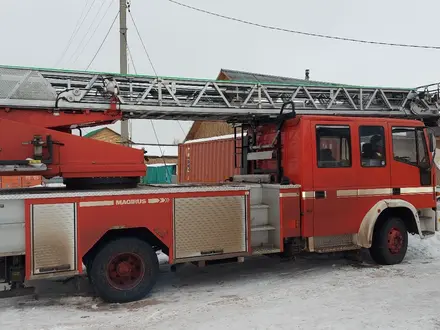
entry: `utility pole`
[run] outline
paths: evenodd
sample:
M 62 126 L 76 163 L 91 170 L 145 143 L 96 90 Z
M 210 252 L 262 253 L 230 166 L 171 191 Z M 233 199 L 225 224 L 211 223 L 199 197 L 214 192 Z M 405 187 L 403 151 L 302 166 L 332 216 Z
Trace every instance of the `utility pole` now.
M 128 74 L 127 51 L 127 0 L 120 0 L 120 12 L 119 16 L 120 20 L 120 74 Z M 125 145 L 129 145 L 129 120 L 121 120 L 121 137 L 122 141 L 121 142 Z

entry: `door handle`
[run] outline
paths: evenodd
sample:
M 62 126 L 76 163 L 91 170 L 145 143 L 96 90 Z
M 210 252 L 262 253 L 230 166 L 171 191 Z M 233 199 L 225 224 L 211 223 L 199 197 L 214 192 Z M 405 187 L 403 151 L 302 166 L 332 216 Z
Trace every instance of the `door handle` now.
M 315 191 L 315 199 L 325 199 L 326 197 L 326 191 Z

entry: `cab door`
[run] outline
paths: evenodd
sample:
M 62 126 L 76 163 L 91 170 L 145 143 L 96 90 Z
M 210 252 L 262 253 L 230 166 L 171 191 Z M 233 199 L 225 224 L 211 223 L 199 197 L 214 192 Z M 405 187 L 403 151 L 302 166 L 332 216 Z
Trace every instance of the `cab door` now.
M 388 145 L 389 139 L 386 135 L 387 129 L 386 123 L 375 122 L 369 121 L 367 125 L 359 124 L 358 129 L 359 136 L 360 160 L 360 166 L 358 170 L 358 176 L 357 180 L 358 190 L 358 194 L 360 198 L 359 203 L 368 208 L 363 214 L 364 214 L 377 202 L 377 198 L 384 196 L 389 198 L 391 183 L 391 164 L 390 149 Z
M 357 140 L 357 132 L 352 127 L 352 123 L 334 121 L 328 122 L 311 121 L 311 130 L 313 134 L 313 140 L 315 148 L 310 151 L 313 153 L 313 181 L 314 189 L 313 194 L 314 202 L 313 213 L 314 225 L 313 236 L 328 236 L 348 234 L 357 232 L 358 228 L 353 225 L 352 217 L 352 213 L 355 209 L 357 196 L 356 195 L 356 173 L 355 169 L 359 164 L 359 160 L 354 159 L 353 155 L 358 148 L 356 144 L 351 143 Z M 349 200 L 343 197 L 353 191 L 355 195 L 351 195 Z
M 392 141 L 392 153 L 391 169 L 392 173 L 391 177 L 392 197 L 405 200 L 411 203 L 417 208 L 423 208 L 434 207 L 435 204 L 433 184 L 433 177 L 430 166 L 431 163 L 424 129 L 419 127 L 406 127 L 389 124 L 389 128 Z
M 391 198 L 391 155 L 390 139 L 387 135 L 388 130 L 387 123 L 377 121 L 377 122 L 369 120 L 368 123 L 359 123 L 357 129 L 359 136 L 358 144 L 359 148 L 359 153 L 355 156 L 360 159 L 360 165 L 357 170 L 357 193 L 356 210 L 354 210 L 352 219 L 355 225 L 359 229 L 366 214 L 381 200 Z

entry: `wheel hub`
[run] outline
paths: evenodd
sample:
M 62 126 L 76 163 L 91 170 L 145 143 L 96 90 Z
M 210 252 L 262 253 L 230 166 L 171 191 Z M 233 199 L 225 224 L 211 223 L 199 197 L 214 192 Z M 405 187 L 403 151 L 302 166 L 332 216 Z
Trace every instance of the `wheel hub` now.
M 131 289 L 138 285 L 142 279 L 145 273 L 145 267 L 144 262 L 141 257 L 134 253 L 123 253 L 117 255 L 112 258 L 108 265 L 107 270 L 107 277 L 111 285 L 115 288 L 121 290 L 126 290 Z
M 403 244 L 403 236 L 401 232 L 398 228 L 397 228 L 392 227 L 388 233 L 388 247 L 389 251 L 393 254 L 395 254 L 399 253 L 402 248 Z
M 125 276 L 131 272 L 131 265 L 127 262 L 122 262 L 117 265 L 117 271 L 118 275 L 123 276 Z

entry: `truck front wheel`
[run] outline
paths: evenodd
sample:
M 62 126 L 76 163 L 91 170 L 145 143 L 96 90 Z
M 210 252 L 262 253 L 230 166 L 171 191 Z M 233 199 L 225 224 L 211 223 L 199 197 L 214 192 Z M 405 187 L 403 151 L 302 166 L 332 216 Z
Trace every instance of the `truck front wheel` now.
M 115 303 L 121 303 L 139 300 L 145 297 L 151 290 L 155 284 L 159 268 L 158 260 L 156 254 L 150 245 L 146 242 L 136 238 L 121 238 L 109 242 L 98 252 L 93 261 L 90 275 L 92 284 L 97 294 L 105 301 Z
M 372 245 L 370 249 L 370 254 L 372 258 L 376 263 L 384 265 L 392 265 L 401 263 L 406 254 L 408 243 L 408 233 L 404 223 L 400 218 L 392 217 L 374 229 Z

